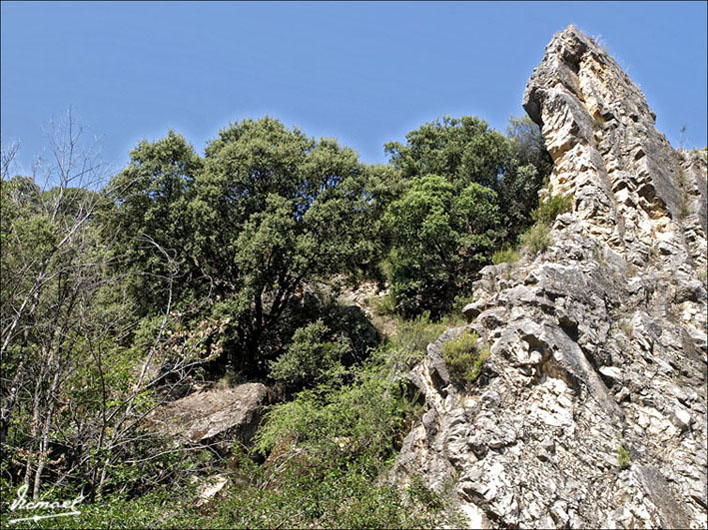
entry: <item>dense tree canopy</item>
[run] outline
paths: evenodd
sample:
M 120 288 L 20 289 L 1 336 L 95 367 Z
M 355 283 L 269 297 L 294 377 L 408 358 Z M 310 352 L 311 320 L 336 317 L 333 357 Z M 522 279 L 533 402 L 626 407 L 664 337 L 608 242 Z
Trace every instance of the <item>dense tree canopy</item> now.
M 280 330 L 280 321 L 292 303 L 291 299 L 304 284 L 346 270 L 359 262 L 367 260 L 370 248 L 363 235 L 371 206 L 364 194 L 366 171 L 354 152 L 330 139 L 312 140 L 296 129 L 288 130 L 277 120 L 266 118 L 258 121 L 247 120 L 225 129 L 206 149 L 205 169 L 197 178 L 194 198 L 190 204 L 190 213 L 195 225 L 196 253 L 205 274 L 214 277 L 217 295 L 228 296 L 228 307 L 234 318 L 235 339 L 231 351 L 241 365 L 256 365 L 257 370 L 282 350 L 288 330 Z
M 385 150 L 391 157 L 392 165 L 400 169 L 404 178 L 434 174 L 441 176 L 458 186 L 463 186 L 475 182 L 495 190 L 498 188 L 500 179 L 512 162 L 512 147 L 508 139 L 500 133 L 489 128 L 486 122 L 476 117 L 465 116 L 459 119 L 446 116 L 441 119 L 421 125 L 421 127 L 406 134 L 406 145 L 395 142 L 385 143 Z
M 181 137 L 173 133 L 154 143 L 143 142 L 131 153 L 131 164 L 111 184 L 118 194 L 115 216 L 123 227 L 132 264 L 148 274 L 138 290 L 161 304 L 167 295 L 167 283 L 175 286 L 176 304 L 196 296 L 209 297 L 213 317 L 227 320 L 224 354 L 239 370 L 264 374 L 268 363 L 283 351 L 293 331 L 288 313 L 295 311 L 295 295 L 304 285 L 338 273 L 374 270 L 381 251 L 380 239 L 373 232 L 383 212 L 382 202 L 390 192 L 385 185 L 396 180 L 386 168 L 368 168 L 358 161 L 356 153 L 331 139 L 313 140 L 297 129 L 289 130 L 278 120 L 266 118 L 232 124 L 207 146 L 203 161 Z
M 144 310 L 155 310 L 163 307 L 167 300 L 170 285 L 181 294 L 195 284 L 195 278 L 201 275 L 193 251 L 193 228 L 187 210 L 197 172 L 203 167 L 203 162 L 183 136 L 170 131 L 166 137 L 154 142 L 142 141 L 131 151 L 129 165 L 112 180 L 109 190 L 116 207 L 103 218 L 104 227 L 111 231 L 117 228 L 117 234 L 122 244 L 121 251 L 134 272 L 132 276 L 134 292 Z
M 402 197 L 391 204 L 386 219 L 393 236 L 393 244 L 390 257 L 392 293 L 404 314 L 413 315 L 429 309 L 437 316 L 449 309 L 457 291 L 464 290 L 475 272 L 488 261 L 488 257 L 504 234 L 501 227 L 499 209 L 496 203 L 496 193 L 490 189 L 473 182 L 458 191 L 453 184 L 436 174 L 411 179 Z
M 553 163 L 549 154 L 546 150 L 544 140 L 539 127 L 529 117 L 511 118 L 507 129 L 507 133 L 511 143 L 514 162 L 510 171 L 505 174 L 501 182 L 500 190 L 500 201 L 505 207 L 508 223 L 510 236 L 516 237 L 530 225 L 531 212 L 538 206 L 538 192 L 553 168 Z
M 546 176 L 550 173 L 553 167 L 553 161 L 545 146 L 545 141 L 540 129 L 527 115 L 519 118 L 511 118 L 507 127 L 507 135 L 514 143 L 514 156 L 517 158 L 519 166 L 532 165 L 538 171 L 539 175 Z
M 538 127 L 529 120 L 519 119 L 510 121 L 509 137 L 491 129 L 479 118 L 467 116 L 458 119 L 447 116 L 407 133 L 405 145 L 397 142 L 388 143 L 385 147 L 391 158 L 392 166 L 399 169 L 407 185 L 402 197 L 391 205 L 388 216 L 390 229 L 396 236 L 390 253 L 392 292 L 400 309 L 408 315 L 429 309 L 435 315 L 450 309 L 454 293 L 465 292 L 478 269 L 490 262 L 495 249 L 512 242 L 530 223 L 530 213 L 538 203 L 537 192 L 550 168 Z

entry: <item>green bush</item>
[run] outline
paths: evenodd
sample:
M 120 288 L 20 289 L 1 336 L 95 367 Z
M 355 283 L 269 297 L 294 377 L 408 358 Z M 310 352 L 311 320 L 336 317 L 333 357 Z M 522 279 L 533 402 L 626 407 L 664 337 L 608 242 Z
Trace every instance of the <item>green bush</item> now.
M 361 362 L 380 344 L 382 336 L 369 319 L 364 311 L 355 306 L 345 305 L 328 295 L 317 294 L 309 297 L 301 305 L 297 315 L 284 320 L 280 347 L 285 351 L 269 363 L 269 377 L 286 384 L 292 391 L 314 386 L 341 369 Z M 290 337 L 287 333 L 287 329 L 294 329 Z
M 355 379 L 350 385 L 340 386 L 328 383 L 323 384 L 314 389 L 301 391 L 294 400 L 274 407 L 266 416 L 266 421 L 256 438 L 256 448 L 265 455 L 281 440 L 293 440 L 320 458 L 343 457 L 349 454 L 364 454 L 384 458 L 392 449 L 392 440 L 402 425 L 407 414 L 411 412 L 410 405 L 403 396 L 402 384 L 388 381 L 386 367 L 375 358 L 366 363 L 364 367 L 353 369 Z M 347 440 L 343 447 L 338 446 L 337 439 Z
M 492 262 L 494 265 L 498 265 L 502 263 L 516 263 L 520 258 L 520 254 L 514 249 L 509 248 L 509 249 L 500 250 L 495 252 L 492 257 Z
M 341 367 L 341 360 L 349 352 L 349 346 L 346 340 L 341 338 L 334 341 L 326 340 L 330 331 L 323 321 L 319 320 L 295 331 L 291 344 L 284 353 L 270 365 L 270 376 L 276 380 L 298 388 L 312 386 L 325 378 Z
M 406 362 L 410 364 L 419 361 L 424 357 L 427 346 L 438 338 L 448 327 L 448 323 L 442 320 L 437 322 L 432 321 L 429 312 L 426 312 L 413 319 L 408 320 L 399 317 L 396 321 L 396 335 L 389 341 L 388 348 L 388 357 Z
M 550 246 L 552 242 L 550 236 L 550 229 L 548 225 L 536 223 L 531 228 L 521 235 L 520 240 L 522 245 L 530 250 L 533 255 L 537 254 Z
M 505 235 L 496 192 L 477 183 L 471 183 L 464 187 L 457 186 L 440 176 L 429 174 L 410 180 L 402 196 L 390 204 L 384 219 L 392 238 L 392 247 L 389 256 L 391 293 L 396 301 L 398 312 L 405 316 L 415 316 L 427 310 L 436 318 L 449 311 L 455 294 L 469 287 L 476 272 L 488 263 L 495 245 Z
M 370 297 L 367 301 L 375 313 L 382 316 L 393 315 L 396 310 L 396 302 L 391 293 L 383 296 L 376 296 Z
M 572 211 L 574 201 L 574 197 L 572 194 L 563 196 L 559 195 L 547 198 L 539 204 L 537 208 L 531 212 L 532 219 L 538 223 L 550 225 L 556 218 L 560 214 Z
M 392 527 L 401 528 L 438 526 L 452 521 L 445 515 L 446 504 L 442 496 L 429 491 L 422 491 L 419 484 L 408 492 L 376 481 L 389 469 L 400 445 L 411 424 L 421 413 L 420 405 L 409 399 L 406 385 L 391 376 L 391 372 L 385 361 L 388 353 L 382 349 L 373 354 L 363 367 L 353 368 L 354 380 L 350 385 L 339 386 L 326 384 L 300 392 L 293 401 L 277 405 L 268 412 L 255 440 L 255 450 L 268 458 L 255 477 L 251 474 L 250 484 L 230 497 L 228 506 L 218 507 L 226 516 L 222 524 L 232 527 L 275 527 L 285 524 L 289 527 Z M 428 503 L 418 502 L 425 497 Z
M 426 505 L 418 499 L 426 497 L 419 489 L 401 489 L 385 483 L 375 485 L 375 477 L 358 469 L 327 468 L 306 454 L 288 461 L 280 461 L 277 473 L 262 475 L 257 485 L 242 486 L 227 498 L 211 505 L 191 518 L 181 517 L 178 525 L 185 528 L 406 528 L 461 527 L 455 517 L 446 515 L 447 506 L 442 495 L 430 492 L 433 501 Z M 174 520 L 169 526 L 177 526 Z
M 452 308 L 450 316 L 456 316 L 460 315 L 465 306 L 475 301 L 474 300 L 474 294 L 468 291 L 464 291 L 459 294 L 455 296 L 452 306 Z
M 625 469 L 629 467 L 631 461 L 629 453 L 622 443 L 620 443 L 617 449 L 617 458 L 620 469 Z
M 125 495 L 111 494 L 98 501 L 85 499 L 75 507 L 79 515 L 48 518 L 36 521 L 24 521 L 10 524 L 10 520 L 60 512 L 60 510 L 25 510 L 9 511 L 6 501 L 11 502 L 17 497 L 16 490 L 2 490 L 3 505 L 0 517 L 0 528 L 25 528 L 62 529 L 60 530 L 95 528 L 127 529 L 138 528 L 194 528 L 193 519 L 199 515 L 194 509 L 196 496 L 193 485 L 160 488 L 135 498 Z M 54 490 L 51 495 L 42 499 L 50 502 L 72 500 L 79 496 L 79 491 L 73 491 L 68 490 Z
M 466 116 L 458 119 L 447 116 L 425 124 L 406 135 L 406 143 L 392 142 L 385 145 L 392 166 L 399 170 L 405 184 L 401 194 L 391 202 L 384 217 L 390 242 L 388 277 L 399 315 L 410 316 L 429 310 L 437 317 L 451 310 L 450 302 L 456 293 L 469 289 L 478 271 L 489 263 L 495 249 L 501 244 L 513 241 L 531 223 L 530 214 L 538 204 L 538 190 L 554 166 L 539 127 L 527 117 L 510 120 L 507 137 L 489 128 L 488 124 L 476 117 Z
M 219 459 L 220 465 L 228 464 L 229 490 L 204 506 L 197 507 L 195 485 L 167 488 L 131 499 L 113 495 L 100 502 L 81 504 L 81 516 L 30 522 L 16 527 L 45 528 L 279 528 L 409 528 L 460 527 L 463 523 L 452 512 L 447 493 L 430 491 L 419 478 L 413 476 L 410 488 L 399 488 L 379 479 L 390 469 L 409 426 L 421 415 L 421 405 L 410 399 L 404 383 L 394 378 L 386 362 L 388 352 L 380 349 L 363 366 L 352 368 L 354 379 L 348 386 L 325 384 L 300 392 L 292 401 L 275 406 L 269 412 L 255 439 L 255 448 L 251 451 L 235 446 L 227 461 Z M 3 500 L 14 498 L 14 493 L 3 491 Z M 5 527 L 9 517 L 3 512 L 0 523 Z M 211 472 L 193 474 L 203 478 Z M 414 327 L 425 328 L 426 324 L 420 322 Z M 311 326 L 311 332 L 321 326 Z
M 443 358 L 452 376 L 460 382 L 471 383 L 475 381 L 479 375 L 484 362 L 489 358 L 490 352 L 488 347 L 483 344 L 479 344 L 479 336 L 473 331 L 465 329 L 457 339 L 449 340 L 443 344 Z
M 364 311 L 356 306 L 346 305 L 334 300 L 329 300 L 324 303 L 318 311 L 319 318 L 331 331 L 329 341 L 345 341 L 349 347 L 349 351 L 343 359 L 343 365 L 348 366 L 355 363 L 359 363 L 368 357 L 369 353 L 377 348 L 381 342 L 382 336 Z M 308 323 L 316 319 L 312 318 Z

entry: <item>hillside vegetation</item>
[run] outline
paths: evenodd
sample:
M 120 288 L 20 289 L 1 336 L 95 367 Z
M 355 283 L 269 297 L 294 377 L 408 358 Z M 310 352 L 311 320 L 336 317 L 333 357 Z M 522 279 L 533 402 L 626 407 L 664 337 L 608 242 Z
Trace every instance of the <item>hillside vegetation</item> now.
M 1 242 L 2 415 L 1 422 L 3 527 L 13 515 L 6 510 L 20 486 L 27 485 L 27 499 L 68 499 L 83 494 L 82 515 L 25 523 L 39 526 L 307 527 L 419 527 L 455 523 L 442 497 L 415 481 L 407 490 L 391 486 L 385 476 L 411 424 L 421 412 L 420 400 L 402 375 L 422 356 L 427 344 L 453 323 L 481 267 L 517 257 L 516 243 L 533 241 L 564 207 L 557 199 L 538 205 L 538 192 L 553 167 L 538 127 L 527 118 L 511 119 L 506 135 L 494 130 L 477 117 L 441 118 L 408 133 L 404 143 L 387 143 L 388 165 L 361 164 L 355 151 L 327 137 L 316 140 L 269 117 L 232 123 L 209 142 L 202 156 L 175 131 L 154 142 L 142 141 L 131 151 L 129 165 L 108 179 L 70 115 L 54 134 L 52 163 L 31 176 L 12 174 L 14 149 L 3 151 Z M 227 451 L 207 446 L 190 448 L 150 429 L 150 412 L 191 392 L 248 382 L 263 382 L 271 389 L 271 406 L 251 444 L 233 443 Z M 205 478 L 219 474 L 229 478 L 229 492 L 208 504 L 198 504 L 198 489 Z M 383 293 L 367 301 L 368 311 L 354 310 L 342 300 L 365 284 Z M 474 357 L 471 350 L 454 353 L 460 358 Z

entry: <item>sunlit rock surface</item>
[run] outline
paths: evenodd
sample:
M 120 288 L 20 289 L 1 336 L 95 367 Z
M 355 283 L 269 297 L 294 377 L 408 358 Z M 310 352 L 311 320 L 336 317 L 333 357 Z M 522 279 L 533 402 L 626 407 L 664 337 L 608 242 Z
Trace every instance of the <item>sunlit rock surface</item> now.
M 191 444 L 217 444 L 222 442 L 228 445 L 235 440 L 248 443 L 256 431 L 268 400 L 268 388 L 260 383 L 246 383 L 230 388 L 209 390 L 191 394 L 154 411 L 150 418 L 154 425 L 183 442 Z
M 473 327 L 493 352 L 478 380 L 467 392 L 452 384 L 441 354 L 443 341 L 456 337 L 464 328 L 450 330 L 428 348 L 428 356 L 409 376 L 425 396 L 426 412 L 408 435 L 392 473 L 392 481 L 404 485 L 417 473 L 434 489 L 448 488 L 472 527 L 644 527 L 705 528 L 707 523 L 706 476 L 706 371 L 708 360 L 706 333 L 706 152 L 675 151 L 654 125 L 655 116 L 642 93 L 609 55 L 591 39 L 572 26 L 553 37 L 524 94 L 524 108 L 541 127 L 555 165 L 546 194 L 574 195 L 574 211 L 558 216 L 550 233 L 554 244 L 542 253 L 513 264 L 486 267 L 475 287 L 475 302 L 464 309 Z M 619 448 L 629 452 L 628 466 L 620 466 Z

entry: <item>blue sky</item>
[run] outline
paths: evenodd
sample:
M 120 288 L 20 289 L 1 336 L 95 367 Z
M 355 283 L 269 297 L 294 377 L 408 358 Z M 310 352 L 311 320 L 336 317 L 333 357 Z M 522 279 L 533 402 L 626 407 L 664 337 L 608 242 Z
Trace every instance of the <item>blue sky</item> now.
M 435 2 L 232 3 L 130 2 L 1 2 L 1 125 L 3 145 L 14 138 L 22 141 L 21 161 L 26 169 L 45 144 L 42 131 L 52 117 L 62 115 L 69 106 L 92 133 L 102 136 L 103 158 L 116 169 L 127 162 L 129 150 L 142 138 L 159 139 L 171 128 L 184 134 L 201 154 L 206 142 L 234 120 L 271 115 L 316 137 L 333 136 L 358 151 L 364 162 L 385 162 L 383 143 L 403 139 L 405 133 L 441 115 L 478 115 L 502 131 L 510 115 L 522 115 L 521 100 L 525 85 L 553 34 L 572 23 L 599 40 L 642 89 L 658 117 L 657 126 L 674 145 L 702 146 L 706 145 L 706 19 L 706 2 L 571 2 L 567 3 Z

